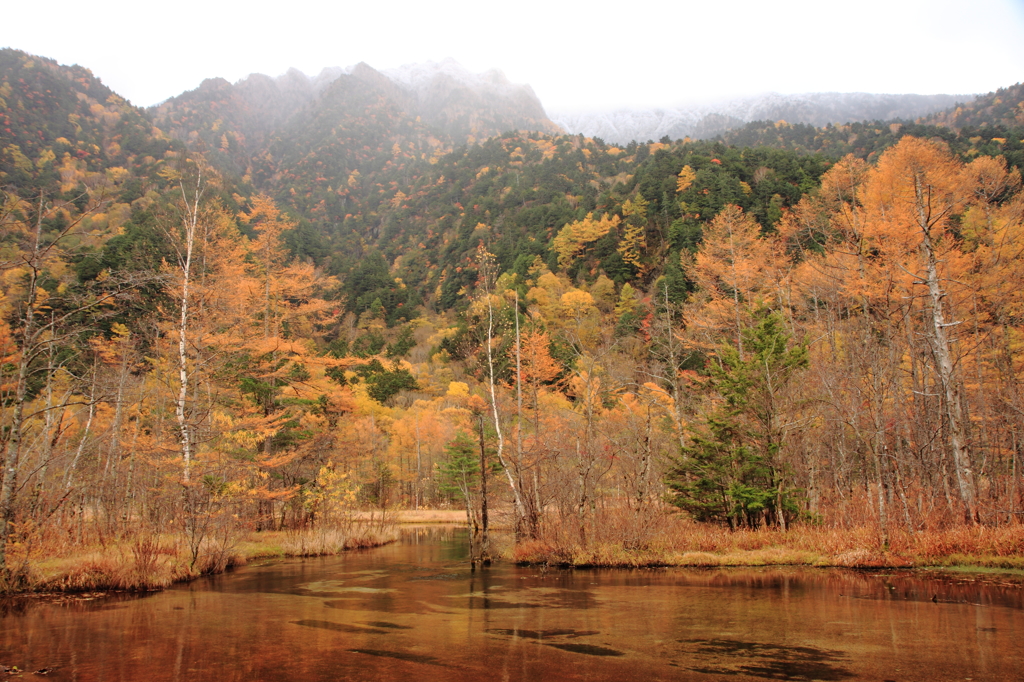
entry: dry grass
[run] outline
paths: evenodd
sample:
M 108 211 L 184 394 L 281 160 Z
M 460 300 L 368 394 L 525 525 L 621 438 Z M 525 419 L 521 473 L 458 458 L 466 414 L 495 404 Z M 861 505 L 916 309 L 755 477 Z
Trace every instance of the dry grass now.
M 893 541 L 893 546 L 897 546 L 905 553 L 914 557 L 918 566 L 968 566 L 1011 569 L 1024 569 L 1024 525 L 994 526 L 964 526 L 902 535 Z
M 747 566 L 802 565 L 854 567 L 970 567 L 1024 571 L 1024 526 L 963 526 L 914 532 L 893 530 L 885 546 L 876 526 L 866 525 L 849 530 L 819 526 L 798 526 L 785 533 L 774 529 L 730 531 L 721 527 L 697 524 L 679 515 L 663 515 L 653 527 L 646 523 L 641 531 L 633 531 L 629 519 L 620 512 L 606 512 L 584 528 L 547 523 L 542 538 L 513 544 L 508 536 L 494 535 L 492 552 L 519 564 L 622 567 L 667 566 Z M 449 510 L 409 510 L 388 515 L 356 516 L 334 526 L 291 531 L 251 533 L 201 544 L 194 563 L 183 539 L 173 535 L 144 534 L 129 540 L 104 546 L 47 548 L 47 560 L 31 562 L 17 589 L 31 591 L 159 590 L 173 583 L 224 570 L 259 557 L 320 556 L 386 544 L 397 539 L 396 523 L 464 523 L 464 512 Z
M 677 515 L 668 515 L 660 520 L 655 531 L 647 533 L 645 543 L 632 545 L 622 540 L 623 519 L 612 519 L 606 527 L 618 529 L 613 533 L 603 532 L 601 523 L 594 524 L 586 541 L 580 540 L 580 531 L 550 524 L 541 539 L 521 542 L 507 550 L 503 556 L 517 563 L 574 566 L 638 567 L 643 566 L 737 566 L 804 565 L 870 568 L 889 567 L 972 566 L 1012 569 L 1024 568 L 1024 526 L 976 527 L 966 526 L 916 532 L 894 531 L 889 533 L 887 546 L 875 526 L 844 529 L 815 526 L 798 526 L 786 532 L 770 529 L 730 531 L 722 527 L 698 524 Z
M 393 524 L 377 519 L 374 523 L 354 521 L 335 528 L 316 528 L 294 531 L 250 533 L 241 538 L 225 537 L 218 540 L 208 539 L 201 544 L 194 560 L 185 542 L 179 537 L 171 535 L 146 535 L 107 547 L 67 548 L 60 554 L 30 565 L 25 580 L 18 586 L 20 591 L 49 592 L 142 591 L 160 590 L 176 582 L 189 580 L 203 575 L 219 573 L 257 558 L 293 556 L 318 556 L 335 554 L 352 549 L 375 547 L 395 541 L 398 536 Z
M 707 551 L 663 546 L 654 546 L 642 549 L 628 549 L 613 543 L 601 543 L 584 548 L 578 544 L 564 545 L 551 545 L 541 539 L 517 544 L 506 556 L 516 563 L 525 564 L 543 564 L 579 567 L 609 567 L 626 568 L 680 566 L 708 567 L 713 566 L 823 565 L 828 565 L 819 553 L 783 546 L 769 546 L 751 550 L 731 549 L 712 549 Z
M 401 510 L 388 511 L 387 513 L 394 523 L 403 524 L 466 524 L 466 511 L 457 509 L 423 509 L 413 510 L 409 509 Z M 361 512 L 354 515 L 355 519 L 370 519 L 371 513 L 367 512 Z M 379 512 L 374 513 L 379 516 Z
M 230 567 L 245 564 L 245 557 L 233 549 L 212 541 L 204 542 L 193 563 L 191 555 L 177 539 L 144 536 L 125 543 L 103 549 L 94 549 L 47 561 L 33 567 L 27 588 L 33 591 L 75 592 L 108 590 L 147 591 L 162 589 L 173 583 L 194 578 L 202 575 L 222 572 Z
M 334 555 L 348 550 L 370 548 L 396 541 L 399 535 L 393 526 L 381 528 L 356 522 L 343 527 L 333 528 L 317 528 L 288 531 L 280 544 L 284 555 L 305 557 Z

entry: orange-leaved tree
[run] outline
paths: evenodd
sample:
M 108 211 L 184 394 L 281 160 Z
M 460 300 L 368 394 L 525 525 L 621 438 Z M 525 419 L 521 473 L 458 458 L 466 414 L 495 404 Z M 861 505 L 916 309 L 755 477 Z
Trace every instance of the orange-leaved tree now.
M 690 326 L 694 331 L 701 330 L 705 333 L 704 344 L 709 348 L 716 346 L 721 338 L 729 338 L 743 355 L 742 330 L 751 325 L 752 315 L 759 306 L 781 303 L 782 286 L 788 275 L 788 264 L 777 240 L 763 236 L 755 219 L 736 205 L 728 205 L 705 228 L 702 242 L 690 269 L 700 293 L 690 311 Z

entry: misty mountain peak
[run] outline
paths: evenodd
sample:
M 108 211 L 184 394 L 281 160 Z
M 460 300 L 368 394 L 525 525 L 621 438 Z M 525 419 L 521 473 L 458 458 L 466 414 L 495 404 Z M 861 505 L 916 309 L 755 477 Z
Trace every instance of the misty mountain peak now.
M 294 67 L 290 67 L 286 72 L 275 79 L 278 84 L 285 88 L 309 88 L 311 85 L 311 79 L 306 74 Z
M 202 92 L 214 92 L 232 88 L 230 83 L 225 79 L 220 77 L 206 78 L 202 81 L 197 89 Z
M 407 64 L 395 69 L 388 69 L 383 72 L 397 83 L 418 92 L 435 86 L 436 82 L 446 80 L 474 90 L 499 90 L 503 92 L 524 87 L 510 83 L 502 71 L 498 69 L 491 69 L 482 73 L 472 73 L 455 60 L 449 57 L 439 62 L 430 61 L 413 64 Z

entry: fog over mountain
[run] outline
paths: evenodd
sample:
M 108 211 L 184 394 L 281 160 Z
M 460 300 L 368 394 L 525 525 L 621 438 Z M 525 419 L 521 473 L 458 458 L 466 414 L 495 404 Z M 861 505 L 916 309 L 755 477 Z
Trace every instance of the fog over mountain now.
M 277 77 L 254 73 L 232 85 L 222 78 L 206 79 L 198 88 L 169 99 L 151 109 L 159 123 L 167 126 L 172 134 L 187 140 L 194 126 L 184 125 L 188 112 L 206 108 L 215 101 L 219 117 L 233 120 L 235 127 L 258 145 L 267 134 L 283 125 L 300 111 L 312 108 L 343 80 L 361 82 L 425 124 L 449 136 L 456 142 L 481 139 L 510 130 L 532 130 L 553 133 L 561 132 L 547 117 L 540 102 L 530 86 L 510 83 L 501 71 L 493 69 L 479 74 L 470 73 L 452 59 L 411 65 L 381 72 L 364 63 L 348 67 L 328 67 L 312 78 L 294 68 Z
M 766 120 L 808 124 L 821 126 L 867 120 L 915 119 L 953 106 L 957 103 L 973 99 L 973 95 L 904 95 L 853 93 L 811 93 L 791 95 L 770 93 L 723 102 L 688 106 L 633 110 L 561 112 L 551 113 L 551 119 L 569 133 L 596 137 L 619 144 L 637 141 L 658 140 L 666 136 L 672 139 L 712 137 L 752 121 Z
M 364 63 L 347 67 L 328 67 L 312 78 L 293 68 L 276 78 L 256 73 L 233 84 L 219 78 L 205 80 L 199 88 L 170 99 L 152 109 L 166 123 L 166 113 L 181 106 L 185 100 L 212 96 L 236 101 L 246 120 L 241 127 L 255 140 L 280 126 L 299 110 L 309 107 L 340 79 L 347 76 L 371 85 L 425 124 L 450 136 L 456 142 L 478 140 L 513 129 L 582 134 L 618 144 L 651 140 L 713 137 L 752 121 L 783 121 L 820 126 L 870 120 L 913 120 L 973 99 L 973 95 L 946 95 L 843 93 L 765 94 L 723 101 L 670 107 L 607 110 L 589 109 L 548 113 L 530 85 L 511 83 L 498 68 L 473 74 L 451 58 L 378 71 Z M 188 130 L 176 130 L 171 124 L 172 132 L 186 139 Z
M 416 112 L 429 124 L 439 126 L 455 137 L 479 136 L 486 129 L 504 132 L 509 129 L 496 130 L 494 126 L 509 125 L 517 129 L 528 129 L 554 133 L 560 131 L 547 116 L 541 103 L 529 85 L 511 83 L 500 70 L 493 69 L 477 74 L 471 73 L 451 58 L 442 61 L 408 65 L 381 72 L 396 83 L 416 94 Z

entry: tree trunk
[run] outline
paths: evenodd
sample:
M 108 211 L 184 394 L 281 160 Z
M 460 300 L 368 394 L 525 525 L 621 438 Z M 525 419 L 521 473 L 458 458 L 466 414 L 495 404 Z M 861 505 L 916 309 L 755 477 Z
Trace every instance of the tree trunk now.
M 182 458 L 182 483 L 187 486 L 190 482 L 193 454 L 191 429 L 186 408 L 187 399 L 190 385 L 190 377 L 188 361 L 188 332 L 192 260 L 199 215 L 199 203 L 202 191 L 201 171 L 196 183 L 193 200 L 189 200 L 183 182 L 180 186 L 185 210 L 183 222 L 185 245 L 185 253 L 181 262 L 182 274 L 182 288 L 180 302 L 180 316 L 178 328 L 178 359 L 179 389 L 175 408 Z
M 481 479 L 481 541 L 479 547 L 479 560 L 482 565 L 488 565 L 492 562 L 489 553 L 489 527 L 487 481 L 487 469 L 485 445 L 483 415 L 480 413 L 479 420 L 480 469 Z
M 920 177 L 915 177 L 915 186 L 919 225 L 922 232 L 921 248 L 926 264 L 926 284 L 928 288 L 932 323 L 931 338 L 936 361 L 936 370 L 940 379 L 943 405 L 948 428 L 949 443 L 960 495 L 968 519 L 975 524 L 979 521 L 976 503 L 976 491 L 974 477 L 966 442 L 965 421 L 960 384 L 952 354 L 947 328 L 959 323 L 945 321 L 943 310 L 943 300 L 945 293 L 941 287 L 938 271 L 938 263 L 930 234 L 929 205 Z
M 0 587 L 11 587 L 11 577 L 7 559 L 7 545 L 11 538 L 18 487 L 17 482 L 18 467 L 22 449 L 24 412 L 29 372 L 37 335 L 35 315 L 36 309 L 43 213 L 43 199 L 41 194 L 35 230 L 35 241 L 31 258 L 26 261 L 29 270 L 28 287 L 20 344 L 12 415 L 3 467 L 3 481 L 0 487 L 0 583 Z
M 481 256 L 481 269 L 484 273 L 484 293 L 487 298 L 488 316 L 487 341 L 487 355 L 492 416 L 497 436 L 497 457 L 504 471 L 513 496 L 514 507 L 516 518 L 515 527 L 520 528 L 525 517 L 525 507 L 520 489 L 504 454 L 504 437 L 501 427 L 496 397 L 496 387 L 493 354 L 493 307 L 487 282 L 487 265 L 486 260 L 494 257 L 484 251 Z

